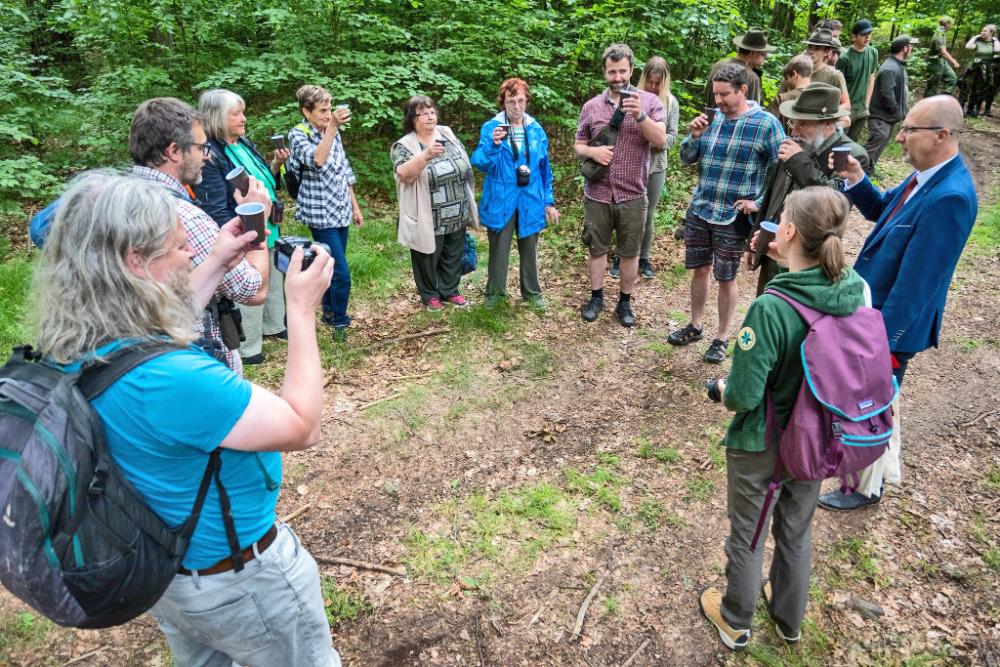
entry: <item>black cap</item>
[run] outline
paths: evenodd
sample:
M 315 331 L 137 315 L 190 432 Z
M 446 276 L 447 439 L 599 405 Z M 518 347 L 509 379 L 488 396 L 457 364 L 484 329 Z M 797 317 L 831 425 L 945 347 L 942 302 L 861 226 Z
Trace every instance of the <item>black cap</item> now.
M 870 34 L 873 30 L 873 25 L 868 19 L 859 19 L 854 25 L 851 31 L 851 34 Z
M 913 44 L 918 44 L 920 41 L 907 35 L 900 35 L 890 43 L 890 53 L 894 54 L 902 51 L 907 46 Z

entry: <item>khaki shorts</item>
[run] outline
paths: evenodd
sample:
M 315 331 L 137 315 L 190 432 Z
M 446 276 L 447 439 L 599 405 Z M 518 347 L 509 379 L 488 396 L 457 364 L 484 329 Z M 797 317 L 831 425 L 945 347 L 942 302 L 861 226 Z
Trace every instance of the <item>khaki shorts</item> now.
M 637 257 L 640 253 L 647 208 L 647 197 L 640 197 L 629 201 L 610 204 L 599 202 L 586 198 L 584 202 L 584 227 L 582 237 L 583 242 L 589 249 L 591 257 L 600 257 L 608 254 L 611 242 L 612 231 L 617 234 L 617 253 L 621 258 Z

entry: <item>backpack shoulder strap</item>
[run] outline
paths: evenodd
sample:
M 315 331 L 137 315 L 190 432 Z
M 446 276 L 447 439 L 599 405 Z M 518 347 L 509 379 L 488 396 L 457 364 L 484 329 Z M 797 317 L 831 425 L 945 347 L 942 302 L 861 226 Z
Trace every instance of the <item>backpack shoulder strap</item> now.
M 299 130 L 307 136 L 311 136 L 312 131 L 310 127 L 305 123 L 299 123 L 293 128 Z
M 112 384 L 128 372 L 144 362 L 161 355 L 167 352 L 180 349 L 174 344 L 163 342 L 151 342 L 127 346 L 113 353 L 107 361 L 94 363 L 87 366 L 82 370 L 77 385 L 89 402 L 100 395 Z
M 788 303 L 805 322 L 810 327 L 818 320 L 827 315 L 805 305 L 795 299 L 779 291 L 772 288 L 767 288 L 764 293 L 777 297 Z

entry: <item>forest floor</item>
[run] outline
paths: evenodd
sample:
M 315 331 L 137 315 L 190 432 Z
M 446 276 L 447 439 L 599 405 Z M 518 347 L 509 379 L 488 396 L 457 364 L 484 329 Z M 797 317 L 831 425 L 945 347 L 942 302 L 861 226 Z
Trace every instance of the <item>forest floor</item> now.
M 727 534 L 725 453 L 719 442 L 731 414 L 706 399 L 702 383 L 727 371 L 701 362 L 707 341 L 677 350 L 666 344 L 667 333 L 687 321 L 688 293 L 682 245 L 665 232 L 655 242 L 656 279 L 641 282 L 634 297 L 639 326 L 626 331 L 607 309 L 595 325 L 582 323 L 577 310 L 586 297 L 585 265 L 579 248 L 543 254 L 543 284 L 550 309 L 542 315 L 516 303 L 493 311 L 480 306 L 435 317 L 421 311 L 405 280 L 387 300 L 358 303 L 348 352 L 324 351 L 330 373 L 321 445 L 310 451 L 286 455 L 280 516 L 308 508 L 290 521 L 312 554 L 405 568 L 405 577 L 344 565 L 320 564 L 334 641 L 346 665 L 869 665 L 999 665 L 1000 661 L 1000 416 L 996 400 L 1000 377 L 1000 123 L 986 119 L 966 129 L 962 143 L 980 186 L 981 222 L 955 277 L 938 349 L 919 354 L 911 365 L 902 398 L 904 438 L 902 485 L 888 487 L 882 504 L 853 514 L 816 513 L 810 598 L 801 646 L 785 647 L 760 605 L 749 650 L 730 654 L 697 610 L 696 593 L 704 584 L 724 585 L 722 542 Z M 169 665 L 169 650 L 150 617 L 105 632 L 57 629 L 0 591 L 0 665 Z M 256 381 L 277 385 L 281 378 L 282 344 L 268 342 L 269 363 L 251 372 Z M 854 254 L 871 226 L 854 213 L 848 240 Z M 885 184 L 895 183 L 908 172 L 895 151 L 885 164 Z M 751 300 L 755 276 L 740 273 L 741 315 Z M 577 614 L 596 584 L 580 637 L 572 636 Z M 484 270 L 479 269 L 465 293 L 480 304 Z M 562 226 L 579 222 L 565 213 Z M 606 287 L 614 304 L 615 280 Z

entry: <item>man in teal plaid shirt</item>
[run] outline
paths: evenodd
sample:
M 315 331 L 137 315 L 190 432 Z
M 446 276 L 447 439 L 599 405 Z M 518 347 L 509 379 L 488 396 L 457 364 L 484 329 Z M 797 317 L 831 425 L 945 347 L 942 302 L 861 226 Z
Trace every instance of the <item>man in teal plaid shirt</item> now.
M 764 194 L 763 188 L 768 167 L 776 161 L 780 145 L 785 136 L 779 120 L 748 98 L 746 69 L 735 65 L 724 65 L 715 72 L 712 83 L 717 110 L 712 121 L 702 113 L 691 122 L 688 136 L 682 144 L 680 154 L 682 161 L 691 165 L 699 163 L 699 180 L 685 217 L 685 267 L 693 271 L 691 286 L 691 323 L 669 335 L 668 342 L 674 345 L 686 345 L 703 337 L 703 319 L 711 274 L 719 284 L 718 306 L 719 331 L 703 358 L 708 363 L 720 363 L 726 359 L 727 338 L 733 321 L 738 294 L 735 279 L 750 230 L 749 217 L 758 210 Z

